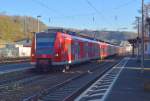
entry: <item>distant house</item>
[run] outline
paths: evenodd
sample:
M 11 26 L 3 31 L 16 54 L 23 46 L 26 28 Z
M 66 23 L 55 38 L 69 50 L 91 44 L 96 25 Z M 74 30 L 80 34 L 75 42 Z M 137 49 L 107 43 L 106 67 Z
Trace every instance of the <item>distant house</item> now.
M 32 41 L 27 39 L 21 39 L 23 40 L 19 40 L 15 42 L 15 47 L 19 49 L 19 54 L 18 54 L 20 57 L 25 56 L 30 56 L 31 52 L 31 47 Z
M 32 41 L 26 38 L 27 39 L 23 39 L 15 41 L 15 44 L 23 45 L 25 47 L 31 47 Z
M 31 51 L 31 40 L 23 39 L 24 40 L 19 40 L 15 42 L 11 43 L 5 43 L 5 47 L 1 47 L 0 50 L 0 57 L 30 57 Z

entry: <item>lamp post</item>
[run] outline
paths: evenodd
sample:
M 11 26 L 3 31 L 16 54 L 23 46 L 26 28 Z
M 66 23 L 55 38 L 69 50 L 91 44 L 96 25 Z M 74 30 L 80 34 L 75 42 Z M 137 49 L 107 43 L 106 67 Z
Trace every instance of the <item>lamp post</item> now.
M 26 19 L 27 21 L 26 16 L 24 16 L 24 34 L 27 35 L 27 31 L 26 28 L 27 30 L 26 26 L 27 28 L 26 23 Z
M 38 29 L 37 27 L 37 32 L 41 31 L 40 30 L 39 19 L 41 16 L 39 14 L 37 17 L 37 25 Z
M 142 0 L 142 9 L 141 7 L 142 11 L 142 30 L 141 28 L 142 33 L 141 44 L 141 49 L 142 47 L 141 52 L 141 71 L 143 74 L 144 70 L 144 0 Z
M 139 57 L 139 49 L 140 51 L 139 44 L 139 36 L 140 32 L 139 34 L 139 29 L 140 25 L 139 27 L 140 19 L 140 17 L 136 17 L 137 21 L 137 34 L 138 32 L 137 41 L 137 45 L 138 49 L 137 56 L 137 61 Z

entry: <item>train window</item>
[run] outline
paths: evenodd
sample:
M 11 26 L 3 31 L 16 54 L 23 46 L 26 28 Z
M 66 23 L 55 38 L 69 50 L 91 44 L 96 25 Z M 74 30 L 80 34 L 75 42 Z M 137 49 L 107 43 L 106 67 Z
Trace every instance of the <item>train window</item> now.
M 80 44 L 78 44 L 78 55 L 80 52 Z
M 62 45 L 61 44 L 63 43 L 60 42 L 59 41 L 58 46 L 60 49 Z
M 54 33 L 38 33 L 36 36 L 36 53 L 39 54 L 51 54 L 53 51 L 54 42 L 56 37 L 56 34 Z
M 74 42 L 71 43 L 71 49 L 73 55 L 74 53 Z
M 55 38 L 47 37 L 38 37 L 37 40 L 37 42 L 54 42 Z
M 83 46 L 84 46 L 84 52 L 87 53 L 87 43 L 85 42 Z
M 53 35 L 48 34 L 44 35 L 37 34 L 36 37 L 36 42 L 39 43 L 53 43 L 55 39 L 55 36 Z M 48 37 L 48 35 L 49 35 L 49 36 Z
M 38 33 L 36 36 L 36 41 L 40 43 L 41 42 L 54 42 L 56 35 L 57 34 L 55 34 L 51 33 L 53 34 L 47 33 L 44 34 L 43 32 L 42 34 Z
M 78 42 L 75 42 L 75 45 L 78 46 Z
M 77 52 L 77 46 L 76 42 L 74 42 L 73 47 L 73 54 L 75 55 Z

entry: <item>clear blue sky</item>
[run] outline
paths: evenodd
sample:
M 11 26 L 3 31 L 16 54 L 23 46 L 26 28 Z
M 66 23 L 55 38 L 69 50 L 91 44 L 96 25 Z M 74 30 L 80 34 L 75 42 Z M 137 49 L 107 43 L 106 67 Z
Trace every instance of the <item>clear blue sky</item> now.
M 25 16 L 23 15 L 36 17 L 38 15 L 42 15 L 41 20 L 49 26 L 55 26 L 71 28 L 84 29 L 84 28 L 89 29 L 97 29 L 102 30 L 100 29 L 114 30 L 118 30 L 116 29 L 125 27 L 129 29 L 127 30 L 133 30 L 133 25 L 131 24 L 135 21 L 135 16 L 141 16 L 138 12 L 141 6 L 141 0 L 88 0 L 96 9 L 96 10 L 89 5 L 91 4 L 88 4 L 87 0 L 1 0 L 0 7 L 0 12 L 6 12 L 6 14 L 11 15 L 20 15 Z M 145 0 L 146 3 L 150 0 Z M 51 19 L 49 23 L 49 18 Z M 93 19 L 94 16 L 94 21 Z

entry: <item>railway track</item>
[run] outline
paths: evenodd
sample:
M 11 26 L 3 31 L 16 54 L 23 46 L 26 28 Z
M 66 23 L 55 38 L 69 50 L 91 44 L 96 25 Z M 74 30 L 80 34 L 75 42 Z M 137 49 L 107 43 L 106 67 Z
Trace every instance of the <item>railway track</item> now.
M 33 76 L 28 76 L 24 78 L 18 79 L 20 80 L 16 79 L 7 81 L 1 81 L 0 84 L 0 90 L 4 89 L 13 88 L 15 86 L 22 86 L 30 83 L 43 78 L 47 76 L 48 75 L 31 75 Z
M 5 101 L 11 101 L 12 97 L 14 100 L 12 101 L 19 101 L 25 96 L 29 96 L 29 95 L 41 90 L 45 87 L 48 87 L 50 85 L 54 85 L 65 80 L 66 79 L 71 78 L 68 76 L 72 76 L 70 75 L 66 75 L 62 73 L 56 74 L 55 72 L 54 74 L 50 74 L 40 75 L 33 76 L 29 78 L 26 78 L 19 80 L 6 84 L 1 85 L 0 88 L 0 99 L 8 99 Z M 56 79 L 60 78 L 59 79 L 59 80 Z M 4 94 L 7 93 L 7 95 Z M 57 82 L 54 81 L 56 80 Z
M 4 101 L 11 101 L 12 98 L 14 100 L 12 101 L 16 101 L 29 100 L 35 97 L 39 98 L 42 95 L 48 92 L 47 89 L 53 89 L 58 87 L 58 85 L 62 86 L 64 84 L 64 85 L 69 83 L 70 82 L 75 80 L 76 82 L 77 78 L 79 78 L 85 75 L 89 75 L 87 74 L 93 75 L 94 73 L 94 71 L 96 71 L 98 67 L 101 67 L 101 71 L 109 64 L 115 63 L 113 59 L 106 59 L 106 60 L 102 62 L 102 61 L 97 62 L 95 61 L 90 62 L 86 64 L 80 65 L 73 67 L 68 71 L 64 73 L 60 72 L 51 73 L 41 74 L 37 74 L 30 72 L 24 72 L 19 74 L 19 75 L 14 75 L 18 78 L 13 77 L 15 78 L 11 79 L 13 78 L 9 78 L 10 77 L 9 75 L 7 79 L 6 77 L 5 79 L 0 78 L 0 85 L 1 83 L 0 89 L 0 99 Z M 22 76 L 21 75 L 26 75 L 24 76 L 20 77 Z M 97 67 L 93 67 L 96 65 Z M 118 58 L 117 58 L 118 60 L 120 59 Z M 64 83 L 65 81 L 67 83 Z M 39 93 L 34 93 L 37 92 Z M 116 59 L 115 61 L 117 61 Z
M 4 77 L 0 77 L 0 94 L 0 99 L 6 101 L 4 100 L 10 101 L 13 97 L 14 101 L 19 101 L 25 96 L 29 96 L 29 95 L 41 90 L 45 87 L 45 88 L 49 86 L 55 85 L 60 82 L 63 82 L 65 80 L 75 76 L 76 74 L 72 72 L 64 73 L 57 72 L 55 73 L 48 73 L 40 75 L 38 74 L 33 73 L 29 71 L 25 71 L 27 72 L 21 72 L 12 74 L 9 74 L 9 76 L 5 75 L 2 76 Z M 86 67 L 85 69 L 83 64 L 82 67 L 81 65 L 82 70 L 86 70 Z M 73 67 L 73 72 L 74 70 L 78 70 L 80 69 L 74 68 Z M 27 89 L 27 88 L 31 88 L 30 91 L 28 90 Z M 77 71 L 79 75 L 81 73 Z M 7 95 L 5 94 L 6 92 L 7 94 Z M 10 77 L 13 76 L 15 77 Z M 91 65 L 90 63 L 89 65 Z
M 83 73 L 79 74 L 74 77 L 68 79 L 63 82 L 58 83 L 57 85 L 51 86 L 50 87 L 45 89 L 41 92 L 39 92 L 30 96 L 27 97 L 22 100 L 25 101 L 39 101 L 37 100 L 44 101 L 71 101 L 80 93 L 96 80 L 104 74 L 119 61 L 120 60 L 113 62 L 109 64 L 107 62 L 100 65 L 98 65 L 94 68 L 90 69 L 87 71 Z
M 38 75 L 34 73 L 30 73 L 32 72 L 28 70 L 29 71 L 23 71 L 15 72 L 7 74 L 7 73 L 0 76 L 0 85 L 8 84 L 14 82 L 27 78 L 28 78 Z
M 30 61 L 30 57 L 20 57 L 12 58 L 0 57 L 0 65 L 8 64 L 13 63 L 25 62 L 29 62 Z
M 97 101 L 105 101 L 109 93 L 118 77 L 125 66 L 128 62 L 129 58 L 125 58 L 123 59 L 116 65 L 112 68 L 110 70 L 97 80 L 89 87 L 83 92 L 75 99 L 73 100 L 76 101 L 94 101 L 92 100 Z

